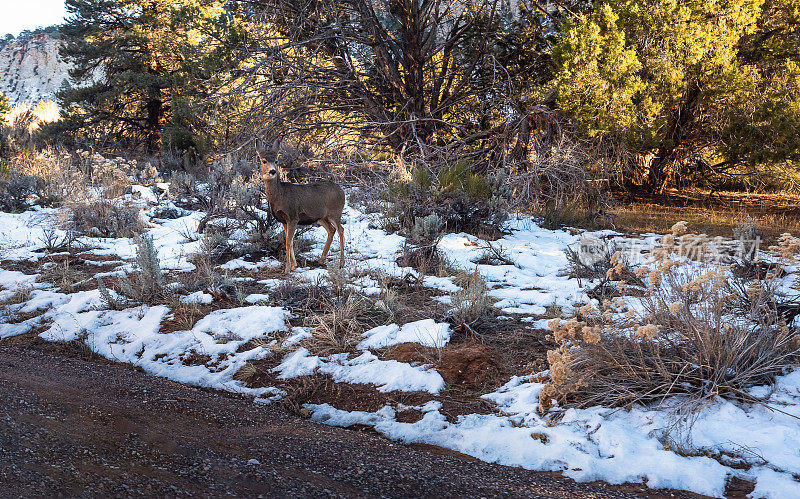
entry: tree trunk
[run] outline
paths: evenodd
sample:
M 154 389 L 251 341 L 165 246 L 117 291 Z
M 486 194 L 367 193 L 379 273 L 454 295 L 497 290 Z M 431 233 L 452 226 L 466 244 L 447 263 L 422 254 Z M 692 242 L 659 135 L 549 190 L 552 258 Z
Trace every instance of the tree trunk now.
M 666 181 L 666 167 L 670 162 L 671 156 L 675 148 L 674 147 L 662 146 L 659 149 L 654 159 L 651 161 L 645 186 L 650 193 L 659 193 L 664 189 Z
M 146 144 L 149 152 L 156 152 L 161 150 L 161 146 L 162 118 L 164 114 L 164 106 L 157 89 L 150 97 L 146 104 L 146 112 L 147 114 L 145 131 L 146 135 Z
M 650 165 L 645 187 L 650 193 L 659 193 L 664 189 L 669 165 L 674 162 L 679 160 L 678 155 L 681 149 L 685 144 L 688 127 L 693 123 L 696 118 L 699 105 L 700 87 L 696 82 L 691 82 L 685 91 L 683 101 L 671 115 L 666 134 L 657 150 L 656 154 Z

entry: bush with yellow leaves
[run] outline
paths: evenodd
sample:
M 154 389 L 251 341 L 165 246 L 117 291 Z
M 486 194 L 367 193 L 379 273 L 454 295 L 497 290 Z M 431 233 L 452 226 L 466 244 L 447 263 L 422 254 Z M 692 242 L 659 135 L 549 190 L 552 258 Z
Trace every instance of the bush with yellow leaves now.
M 563 407 L 587 407 L 596 405 L 628 407 L 634 404 L 658 404 L 673 396 L 682 396 L 684 409 L 693 409 L 718 396 L 753 402 L 757 401 L 746 388 L 772 382 L 774 378 L 800 362 L 800 335 L 795 327 L 787 323 L 781 309 L 775 274 L 764 280 L 752 279 L 746 282 L 731 273 L 729 267 L 711 262 L 698 262 L 680 252 L 682 239 L 699 237 L 688 232 L 685 223 L 678 223 L 661 241 L 661 246 L 653 252 L 653 261 L 634 270 L 648 284 L 645 297 L 605 299 L 598 307 L 587 304 L 579 308 L 575 317 L 568 320 L 554 319 L 549 324 L 558 347 L 547 354 L 551 377 L 540 393 L 540 412 L 546 412 L 556 402 Z M 782 257 L 800 245 L 786 236 L 777 251 Z

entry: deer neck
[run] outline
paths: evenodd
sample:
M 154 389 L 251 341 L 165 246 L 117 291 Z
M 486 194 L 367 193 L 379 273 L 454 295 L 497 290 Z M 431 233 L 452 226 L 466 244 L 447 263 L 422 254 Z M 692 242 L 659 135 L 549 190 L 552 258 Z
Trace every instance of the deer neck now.
M 273 180 L 265 182 L 265 191 L 268 202 L 272 205 L 280 198 L 281 185 L 279 180 L 276 178 Z

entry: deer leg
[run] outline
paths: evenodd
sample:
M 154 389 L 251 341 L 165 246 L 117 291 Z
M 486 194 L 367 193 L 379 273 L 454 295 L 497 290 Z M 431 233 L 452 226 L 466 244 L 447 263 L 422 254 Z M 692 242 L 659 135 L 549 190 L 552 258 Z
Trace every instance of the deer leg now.
M 329 249 L 333 239 L 334 234 L 336 230 L 332 224 L 328 220 L 324 219 L 320 219 L 319 224 L 324 227 L 327 232 L 327 238 L 322 255 L 319 260 L 319 264 L 324 264 L 328 254 Z
M 289 261 L 290 255 L 289 244 L 289 233 L 288 224 L 282 223 L 284 229 L 285 245 L 284 243 L 285 249 L 285 268 L 284 273 L 288 273 Z
M 340 268 L 344 266 L 345 250 L 345 243 L 344 230 L 341 221 L 336 220 L 336 230 L 338 231 L 340 243 Z
M 294 237 L 297 225 L 297 222 L 291 220 L 287 225 L 288 229 L 287 236 L 287 252 L 286 273 L 290 272 L 296 269 L 297 265 L 294 252 Z

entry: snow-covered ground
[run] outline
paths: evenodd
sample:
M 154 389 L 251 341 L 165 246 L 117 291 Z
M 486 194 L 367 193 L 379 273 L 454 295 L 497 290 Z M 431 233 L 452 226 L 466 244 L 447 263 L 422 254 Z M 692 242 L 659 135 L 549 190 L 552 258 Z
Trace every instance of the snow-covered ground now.
M 644 482 L 650 487 L 680 489 L 721 497 L 727 480 L 735 476 L 757 483 L 752 497 L 800 497 L 800 369 L 780 377 L 774 387 L 753 389 L 768 398 L 768 406 L 740 404 L 719 400 L 704 408 L 690 426 L 677 426 L 668 404 L 660 408 L 637 407 L 629 411 L 598 408 L 564 410 L 558 420 L 536 412 L 544 374 L 518 373 L 502 387 L 482 397 L 497 405 L 493 414 L 465 414 L 449 422 L 436 401 L 415 408 L 425 415 L 414 423 L 398 421 L 396 415 L 410 407 L 388 405 L 375 412 L 343 411 L 326 404 L 305 406 L 316 420 L 337 426 L 368 425 L 395 441 L 436 444 L 488 461 L 535 470 L 559 471 L 579 481 Z M 64 293 L 30 275 L 12 269 L 0 269 L 0 301 L 19 294 L 25 299 L 0 309 L 0 339 L 40 328 L 42 338 L 55 341 L 80 340 L 104 357 L 134 364 L 149 372 L 185 383 L 239 392 L 263 404 L 285 395 L 279 386 L 250 388 L 233 376 L 249 362 L 276 355 L 270 347 L 280 342 L 282 357 L 275 359 L 273 372 L 278 380 L 317 373 L 325 374 L 342 383 L 369 383 L 381 391 L 415 391 L 437 394 L 446 389 L 444 380 L 432 366 L 379 359 L 374 349 L 412 341 L 426 347 L 442 348 L 452 339 L 450 326 L 428 319 L 405 324 L 388 324 L 366 331 L 355 356 L 344 353 L 319 356 L 295 344 L 310 334 L 307 329 L 288 325 L 291 312 L 281 307 L 264 305 L 280 279 L 259 280 L 263 289 L 243 300 L 252 305 L 212 311 L 188 330 L 165 332 L 160 327 L 172 311 L 165 305 L 136 307 L 124 310 L 104 310 L 99 290 Z M 493 243 L 516 265 L 475 264 L 486 251 L 484 242 L 468 234 L 447 234 L 439 245 L 454 266 L 470 273 L 476 270 L 483 276 L 501 314 L 517 314 L 539 325 L 546 306 L 557 305 L 566 311 L 588 299 L 579 281 L 565 276 L 565 248 L 578 242 L 579 234 L 541 229 L 529 217 L 515 216 L 509 221 L 510 234 Z M 415 271 L 397 265 L 404 239 L 379 229 L 380 214 L 365 214 L 350 206 L 345 211 L 348 264 L 365 272 L 351 285 L 370 295 L 380 291 L 380 283 L 372 276 L 380 274 L 400 277 Z M 56 210 L 40 209 L 18 214 L 0 213 L 0 260 L 35 262 L 47 256 L 40 250 L 46 230 L 58 227 Z M 203 213 L 190 212 L 174 220 L 152 220 L 147 204 L 143 202 L 142 216 L 146 218 L 163 268 L 179 273 L 195 270 L 187 257 L 198 250 L 198 240 L 184 237 L 196 230 Z M 127 262 L 109 273 L 131 270 L 136 248 L 133 239 L 86 239 L 92 254 L 115 255 Z M 223 271 L 252 270 L 281 265 L 270 258 L 257 262 L 235 259 L 222 266 Z M 452 278 L 428 276 L 422 283 L 442 294 L 459 289 Z M 183 303 L 213 304 L 213 295 L 200 291 L 180 297 Z M 325 269 L 297 269 L 295 277 L 314 281 L 325 276 Z M 325 232 L 320 228 L 310 233 L 315 242 L 309 256 L 320 255 Z M 13 315 L 43 311 L 23 322 L 9 323 Z

